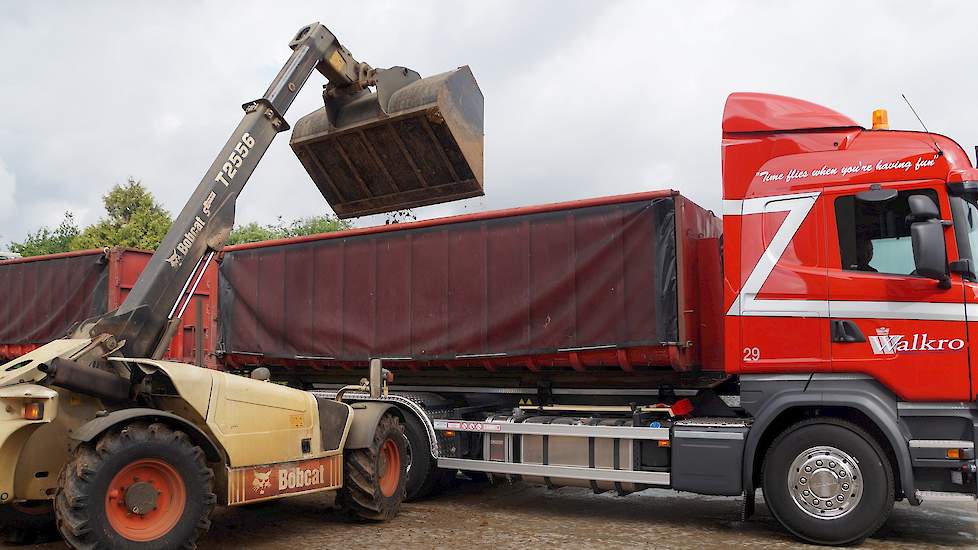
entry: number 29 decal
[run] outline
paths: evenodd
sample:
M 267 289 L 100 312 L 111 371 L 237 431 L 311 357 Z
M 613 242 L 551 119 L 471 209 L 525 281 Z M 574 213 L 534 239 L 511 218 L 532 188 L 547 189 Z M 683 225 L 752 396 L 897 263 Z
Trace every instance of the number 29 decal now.
M 743 350 L 743 362 L 755 362 L 759 360 L 761 356 L 761 353 L 759 347 L 745 347 Z

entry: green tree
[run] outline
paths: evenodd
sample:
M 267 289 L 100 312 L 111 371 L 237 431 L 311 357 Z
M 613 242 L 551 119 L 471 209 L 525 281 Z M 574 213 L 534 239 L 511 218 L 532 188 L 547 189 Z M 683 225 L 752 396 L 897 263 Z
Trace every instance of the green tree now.
M 328 216 L 319 216 L 295 220 L 288 226 L 287 233 L 287 237 L 294 237 L 332 232 L 350 229 L 353 227 L 350 222 L 326 215 Z
M 82 231 L 71 243 L 72 250 L 118 246 L 152 250 L 157 247 L 171 226 L 172 220 L 169 213 L 157 203 L 152 195 L 140 182 L 131 177 L 126 184 L 116 185 L 103 198 L 107 216 Z
M 21 242 L 12 242 L 9 246 L 10 250 L 26 257 L 66 252 L 72 250 L 72 242 L 79 236 L 81 232 L 77 225 L 71 212 L 66 212 L 64 218 L 56 228 L 41 227 L 38 231 L 30 234 Z
M 286 223 L 280 215 L 276 223 L 264 225 L 253 222 L 236 227 L 231 233 L 227 242 L 229 245 L 278 239 L 333 232 L 352 228 L 352 223 L 342 220 L 330 215 L 296 219 Z
M 230 245 L 270 240 L 283 237 L 278 234 L 272 226 L 266 225 L 261 225 L 255 222 L 251 222 L 237 227 L 232 230 L 227 240 L 226 244 Z
M 9 249 L 24 256 L 31 256 L 86 249 L 119 246 L 153 250 L 159 245 L 172 223 L 169 213 L 157 203 L 150 192 L 138 181 L 130 177 L 126 184 L 116 185 L 103 198 L 106 216 L 83 230 L 79 229 L 71 213 L 66 213 L 64 221 L 54 229 L 43 227 L 20 242 L 10 243 Z M 264 225 L 253 222 L 236 227 L 231 233 L 227 244 L 237 244 L 331 232 L 353 228 L 351 223 L 330 215 L 299 218 L 287 223 L 280 216 L 276 223 Z

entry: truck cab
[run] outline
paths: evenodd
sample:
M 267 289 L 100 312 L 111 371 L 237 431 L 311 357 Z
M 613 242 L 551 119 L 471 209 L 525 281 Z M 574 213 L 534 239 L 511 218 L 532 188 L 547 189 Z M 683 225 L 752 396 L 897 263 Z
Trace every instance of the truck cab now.
M 874 127 L 867 130 L 848 117 L 814 103 L 768 94 L 739 93 L 729 96 L 723 117 L 723 178 L 725 370 L 740 378 L 742 405 L 754 418 L 744 457 L 747 468 L 770 443 L 768 426 L 786 425 L 804 418 L 838 418 L 869 431 L 893 464 L 897 496 L 916 504 L 927 499 L 973 499 L 976 490 L 974 472 L 976 353 L 971 343 L 978 311 L 975 257 L 978 240 L 977 172 L 962 147 L 949 138 L 934 133 L 888 130 L 884 112 L 876 112 Z M 759 465 L 745 473 L 747 487 L 758 481 Z
M 806 102 L 761 94 L 733 94 L 728 101 L 724 121 L 724 230 L 729 248 L 725 260 L 727 341 L 738 347 L 727 350 L 725 367 L 731 373 L 831 372 L 869 375 L 906 401 L 973 401 L 968 309 L 977 307 L 973 243 L 978 244 L 978 209 L 975 204 L 978 175 L 961 146 L 946 137 L 927 133 L 862 128 L 845 116 Z M 931 257 L 936 265 L 920 265 Z

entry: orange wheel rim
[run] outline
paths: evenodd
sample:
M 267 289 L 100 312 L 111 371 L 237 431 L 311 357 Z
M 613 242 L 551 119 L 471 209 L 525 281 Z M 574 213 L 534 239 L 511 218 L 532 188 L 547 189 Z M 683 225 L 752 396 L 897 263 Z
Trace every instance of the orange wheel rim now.
M 131 541 L 142 542 L 155 540 L 169 533 L 180 520 L 186 505 L 186 493 L 182 477 L 171 465 L 160 459 L 140 459 L 129 464 L 119 471 L 110 482 L 105 499 L 106 516 L 111 527 L 121 536 Z
M 381 473 L 379 482 L 381 491 L 384 496 L 389 497 L 393 496 L 398 487 L 400 479 L 401 461 L 400 451 L 396 443 L 392 439 L 387 439 L 383 444 L 380 450 L 380 467 Z

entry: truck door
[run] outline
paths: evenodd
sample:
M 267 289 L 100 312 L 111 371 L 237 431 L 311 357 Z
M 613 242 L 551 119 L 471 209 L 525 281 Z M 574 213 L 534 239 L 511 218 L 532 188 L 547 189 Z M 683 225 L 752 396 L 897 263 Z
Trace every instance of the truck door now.
M 908 198 L 913 195 L 926 195 L 938 205 L 942 219 L 951 220 L 950 204 L 942 181 L 917 181 L 882 184 L 882 190 L 897 190 L 896 197 L 883 201 L 862 200 L 856 194 L 868 190 L 867 185 L 827 188 L 823 194 L 825 202 L 828 263 L 830 356 L 834 372 L 867 374 L 880 381 L 905 400 L 963 400 L 969 398 L 970 386 L 963 281 L 959 275 L 952 273 L 948 289 L 933 279 L 916 275 L 910 232 Z M 945 228 L 945 252 L 948 258 L 956 258 L 953 230 Z
M 742 372 L 793 372 L 806 373 L 829 369 L 828 351 L 825 337 L 824 312 L 828 294 L 825 275 L 823 241 L 823 215 L 816 191 L 794 195 L 754 198 L 744 201 L 742 220 L 742 265 L 746 267 L 747 277 L 740 296 Z

